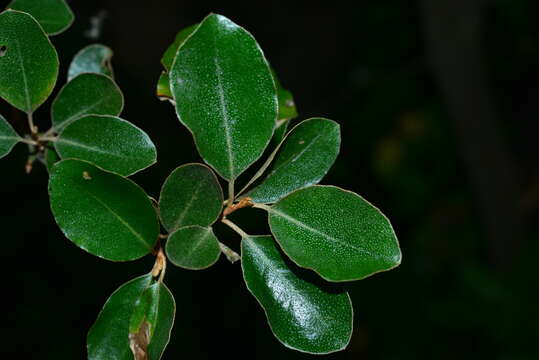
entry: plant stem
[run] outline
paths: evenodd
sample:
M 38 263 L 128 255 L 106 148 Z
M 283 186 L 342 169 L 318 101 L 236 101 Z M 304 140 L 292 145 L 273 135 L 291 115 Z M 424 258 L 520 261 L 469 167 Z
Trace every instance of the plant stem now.
M 220 242 L 219 243 L 219 247 L 222 253 L 226 256 L 227 260 L 233 264 L 241 259 L 241 256 L 237 253 L 228 247 L 224 244 Z
M 33 118 L 33 114 L 34 113 L 31 112 L 27 113 L 28 124 L 32 137 L 34 137 L 36 136 L 38 132 L 38 128 L 34 125 Z
M 237 233 L 243 238 L 246 238 L 250 236 L 246 233 L 240 228 L 235 224 L 229 220 L 225 218 L 224 218 L 220 221 L 223 223 L 228 226 Z
M 257 208 L 264 210 L 268 212 L 271 212 L 272 208 L 269 206 L 264 204 L 254 203 L 253 203 L 252 207 Z
M 166 270 L 166 258 L 163 252 L 163 248 L 160 246 L 158 251 L 156 255 L 156 259 L 153 267 L 151 273 L 154 278 L 158 276 L 159 276 L 158 282 L 162 283 Z
M 234 180 L 230 180 L 228 184 L 228 191 L 229 195 L 227 204 L 229 205 L 233 204 L 235 198 L 234 191 Z
M 57 137 L 43 136 L 44 137 L 39 137 L 40 142 L 41 141 L 46 141 L 55 142 L 59 139 Z
M 37 145 L 37 142 L 33 140 L 24 138 L 21 138 L 17 141 L 30 145 L 35 145 L 33 146 Z

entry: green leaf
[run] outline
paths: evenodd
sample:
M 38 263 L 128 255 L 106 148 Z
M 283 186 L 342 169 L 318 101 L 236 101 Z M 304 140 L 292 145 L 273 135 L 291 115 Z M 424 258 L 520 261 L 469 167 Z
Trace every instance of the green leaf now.
M 170 333 L 173 325 L 175 314 L 175 302 L 173 296 L 167 287 L 161 282 L 156 282 L 149 287 L 144 291 L 136 302 L 130 322 L 129 329 L 129 336 L 131 349 L 136 351 L 148 354 L 148 360 L 160 359 L 170 338 Z
M 218 241 L 211 228 L 202 227 L 197 225 L 180 228 L 170 235 L 166 245 L 166 252 L 169 259 L 174 265 L 191 270 L 198 270 L 207 268 L 216 263 L 219 258 L 221 252 Z
M 108 47 L 100 44 L 92 44 L 80 50 L 74 57 L 68 69 L 68 82 L 81 73 L 100 73 L 113 78 L 113 71 L 111 63 L 111 59 L 113 54 L 112 50 Z
M 316 271 L 325 279 L 331 281 L 346 281 L 362 279 L 378 272 L 390 270 L 401 263 L 401 253 L 395 233 L 389 221 L 380 211 L 357 194 L 332 186 L 312 186 L 294 192 L 278 202 L 272 207 L 263 206 L 269 213 L 269 222 L 272 233 L 287 255 L 298 265 Z
M 107 301 L 90 330 L 87 337 L 88 360 L 133 360 L 133 356 L 129 346 L 129 326 L 131 317 L 135 308 L 135 304 L 142 294 L 150 285 L 153 277 L 149 274 L 134 279 L 124 284 L 113 293 Z
M 62 131 L 55 143 L 55 147 L 61 158 L 74 158 L 89 161 L 104 169 L 125 176 L 129 176 L 156 163 L 156 151 L 155 146 L 145 132 L 127 121 L 114 116 L 102 115 L 88 115 L 73 122 Z
M 214 223 L 218 218 L 223 206 L 223 195 L 222 190 L 216 177 L 212 171 L 206 166 L 202 164 L 187 164 L 179 167 L 173 171 L 165 181 L 161 190 L 159 202 L 160 215 L 162 224 L 167 230 L 170 233 L 183 226 L 196 225 L 206 227 Z
M 56 132 L 59 132 L 74 121 L 86 115 L 111 115 L 116 116 L 120 114 L 123 108 L 124 102 L 123 96 L 121 91 L 114 81 L 109 77 L 101 74 L 91 73 L 83 73 L 64 85 L 58 94 L 51 107 L 51 115 L 53 126 Z
M 56 163 L 61 160 L 60 159 L 58 155 L 54 149 L 52 148 L 47 147 L 45 151 L 45 164 L 48 171 L 51 172 L 53 167 L 55 163 Z
M 34 17 L 39 23 L 47 34 L 54 35 L 61 33 L 70 27 L 74 19 L 74 14 L 64 0 L 13 0 L 8 6 L 8 8 L 28 13 Z
M 33 17 L 25 13 L 13 10 L 6 10 L 0 14 L 0 49 L 2 49 L 0 59 L 0 96 L 13 106 L 25 112 L 30 113 L 40 106 L 48 97 L 52 91 L 56 82 L 59 66 L 57 53 L 55 49 L 41 27 Z
M 21 139 L 20 137 L 2 115 L 0 115 L 0 158 L 6 156 L 12 149 Z
M 247 194 L 254 202 L 263 203 L 272 203 L 295 190 L 318 183 L 327 173 L 338 155 L 340 147 L 340 129 L 337 123 L 327 119 L 314 118 L 304 121 L 294 127 L 281 144 L 274 163 L 265 179 L 255 188 Z
M 171 69 L 174 59 L 179 48 L 185 41 L 194 31 L 197 28 L 198 24 L 194 24 L 179 31 L 175 38 L 174 42 L 169 46 L 162 57 L 161 62 L 163 66 L 167 72 Z
M 157 215 L 147 195 L 140 187 L 130 180 L 109 172 L 104 171 L 87 162 L 73 159 L 67 159 L 59 162 L 53 166 L 49 181 L 49 193 L 52 212 L 58 225 L 67 238 L 81 248 L 92 254 L 108 260 L 117 261 L 125 261 L 134 260 L 151 252 L 158 238 L 159 230 Z
M 277 339 L 289 348 L 309 353 L 320 354 L 326 354 L 344 349 L 348 344 L 351 338 L 353 322 L 353 309 L 348 293 L 322 283 L 318 278 L 314 282 L 306 272 L 289 265 L 277 247 L 271 236 L 256 236 L 242 239 L 242 267 L 244 279 L 250 292 L 253 294 L 265 311 L 270 326 Z
M 162 100 L 167 100 L 172 99 L 172 94 L 170 90 L 170 86 L 169 77 L 168 73 L 164 72 L 162 72 L 159 78 L 156 91 L 157 96 Z
M 278 101 L 279 107 L 278 120 L 288 120 L 297 117 L 298 115 L 294 99 L 292 93 L 284 88 L 282 86 L 277 76 L 275 70 L 271 69 L 272 73 L 275 83 L 277 91 Z
M 291 121 L 289 120 L 283 120 L 281 121 L 277 121 L 277 123 L 272 140 L 272 145 L 277 146 L 279 145 L 286 135 L 289 126 Z
M 275 87 L 267 61 L 255 40 L 248 32 L 223 16 L 211 14 L 203 21 L 179 49 L 171 69 L 170 78 L 172 92 L 176 103 L 176 109 L 179 119 L 193 134 L 198 150 L 204 161 L 210 165 L 225 179 L 233 180 L 262 155 L 272 136 L 277 116 L 277 101 Z

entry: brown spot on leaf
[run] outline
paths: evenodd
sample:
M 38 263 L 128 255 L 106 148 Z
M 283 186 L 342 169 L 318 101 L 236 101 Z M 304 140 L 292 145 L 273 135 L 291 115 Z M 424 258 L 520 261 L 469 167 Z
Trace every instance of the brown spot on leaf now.
M 129 333 L 129 344 L 135 360 L 149 360 L 147 350 L 149 344 L 150 328 L 148 322 L 144 321 L 141 325 L 137 333 Z
M 92 178 L 89 173 L 90 172 L 84 171 L 83 171 L 82 175 L 83 179 L 88 180 L 92 180 Z

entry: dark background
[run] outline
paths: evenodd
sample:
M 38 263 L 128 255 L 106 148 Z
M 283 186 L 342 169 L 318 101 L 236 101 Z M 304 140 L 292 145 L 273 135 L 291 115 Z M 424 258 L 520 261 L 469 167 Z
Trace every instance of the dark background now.
M 274 1 L 246 3 L 166 0 L 160 1 L 69 1 L 77 18 L 69 31 L 52 38 L 62 60 L 58 87 L 65 82 L 67 67 L 75 52 L 93 41 L 85 36 L 91 17 L 103 11 L 106 15 L 99 41 L 113 48 L 115 76 L 127 99 L 123 117 L 147 131 L 158 147 L 159 164 L 133 177 L 155 198 L 164 179 L 178 164 L 200 161 L 188 131 L 180 125 L 171 106 L 153 96 L 160 70 L 160 57 L 179 29 L 199 22 L 210 10 L 227 16 L 253 33 L 284 84 L 294 93 L 301 119 L 319 115 L 336 120 L 343 128 L 342 154 L 323 183 L 338 185 L 359 193 L 383 210 L 394 224 L 403 252 L 403 264 L 395 270 L 347 285 L 355 307 L 354 335 L 347 350 L 327 357 L 333 359 L 538 359 L 539 293 L 537 274 L 539 179 L 538 157 L 539 37 L 539 2 L 532 0 L 488 0 L 356 1 L 354 5 L 337 1 L 325 6 Z M 111 263 L 85 253 L 68 241 L 55 224 L 48 205 L 46 170 L 37 164 L 30 176 L 24 173 L 27 149 L 20 144 L 1 164 L 2 270 L 4 274 L 1 353 L 5 359 L 85 359 L 85 335 L 109 295 L 124 282 L 151 269 L 152 257 L 131 263 Z M 208 359 L 236 357 L 259 359 L 302 359 L 314 357 L 285 349 L 271 334 L 262 310 L 243 284 L 239 264 L 231 265 L 222 258 L 214 268 L 198 272 L 169 268 L 165 279 L 177 300 L 176 321 L 164 359 Z M 231 217 L 251 233 L 267 233 L 263 213 L 244 209 Z M 19 132 L 27 132 L 25 116 L 1 102 L 0 111 Z M 43 131 L 49 124 L 49 100 L 34 116 Z M 239 250 L 239 238 L 227 229 L 218 228 L 221 240 Z

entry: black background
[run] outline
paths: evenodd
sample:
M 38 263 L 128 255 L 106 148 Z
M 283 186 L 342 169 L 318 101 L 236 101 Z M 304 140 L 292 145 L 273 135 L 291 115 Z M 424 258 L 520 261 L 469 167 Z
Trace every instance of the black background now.
M 538 309 L 537 220 L 539 189 L 537 130 L 539 84 L 539 9 L 536 1 L 433 0 L 443 13 L 415 1 L 386 0 L 324 3 L 261 2 L 153 1 L 70 1 L 77 20 L 67 32 L 51 38 L 60 55 L 61 67 L 56 91 L 66 80 L 67 67 L 75 52 L 92 41 L 85 36 L 91 17 L 103 10 L 106 15 L 99 42 L 111 46 L 116 80 L 124 92 L 126 103 L 122 117 L 145 129 L 158 147 L 158 164 L 133 177 L 151 195 L 157 198 L 161 183 L 174 168 L 186 162 L 200 161 L 188 131 L 179 124 L 172 107 L 154 96 L 155 84 L 161 70 L 160 57 L 179 29 L 196 23 L 210 12 L 222 13 L 254 34 L 284 85 L 294 93 L 301 119 L 322 115 L 340 122 L 343 134 L 341 155 L 323 183 L 341 186 L 361 194 L 383 210 L 393 222 L 403 250 L 403 264 L 396 270 L 348 285 L 355 308 L 354 334 L 347 350 L 327 357 L 339 359 L 537 359 Z M 68 241 L 55 224 L 48 205 L 46 170 L 37 163 L 31 175 L 24 175 L 27 150 L 22 144 L 1 162 L 1 219 L 3 287 L 2 358 L 39 359 L 84 359 L 86 333 L 109 295 L 124 282 L 150 270 L 153 260 L 148 257 L 133 263 L 111 263 L 89 255 Z M 222 258 L 215 267 L 198 273 L 170 267 L 165 278 L 177 301 L 176 321 L 164 359 L 233 357 L 295 359 L 313 357 L 286 349 L 271 334 L 262 310 L 244 286 L 239 264 L 231 265 Z M 243 210 L 231 217 L 250 233 L 267 233 L 265 218 L 260 211 Z M 0 111 L 20 133 L 27 132 L 25 116 L 1 101 Z M 49 126 L 49 107 L 54 95 L 35 114 L 36 123 L 44 131 Z M 240 239 L 228 229 L 218 228 L 220 239 L 238 251 Z

